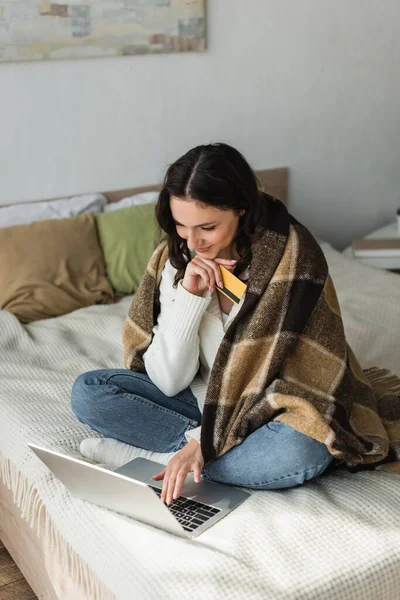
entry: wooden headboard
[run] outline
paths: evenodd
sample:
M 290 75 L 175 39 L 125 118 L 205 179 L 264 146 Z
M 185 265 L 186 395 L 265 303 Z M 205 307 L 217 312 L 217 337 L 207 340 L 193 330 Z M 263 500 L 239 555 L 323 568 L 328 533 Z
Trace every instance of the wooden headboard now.
M 255 172 L 260 184 L 262 190 L 279 199 L 287 205 L 288 195 L 288 179 L 289 169 L 286 167 L 262 170 Z M 150 191 L 157 191 L 161 190 L 161 184 L 124 189 L 103 192 L 99 192 L 107 197 L 109 202 L 117 202 L 124 198 L 138 193 Z M 60 199 L 58 198 L 51 198 L 45 201 Z M 30 202 L 42 202 L 43 200 L 35 200 Z M 82 195 L 77 193 L 74 196 Z
M 260 183 L 261 189 L 267 193 L 279 199 L 287 205 L 288 189 L 288 168 L 284 168 L 271 169 L 255 171 L 257 177 Z M 139 187 L 119 190 L 103 192 L 110 202 L 117 202 L 126 197 L 139 193 L 150 191 L 157 191 L 161 190 L 161 185 L 150 185 Z

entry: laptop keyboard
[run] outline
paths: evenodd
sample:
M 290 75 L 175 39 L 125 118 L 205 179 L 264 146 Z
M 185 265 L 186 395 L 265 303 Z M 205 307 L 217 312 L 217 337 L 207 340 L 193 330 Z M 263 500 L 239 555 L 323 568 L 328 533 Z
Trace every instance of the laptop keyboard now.
M 186 531 L 192 532 L 197 528 L 220 512 L 222 510 L 212 506 L 186 498 L 180 495 L 170 506 L 166 505 L 170 511 Z M 160 498 L 162 489 L 149 485 L 157 494 Z

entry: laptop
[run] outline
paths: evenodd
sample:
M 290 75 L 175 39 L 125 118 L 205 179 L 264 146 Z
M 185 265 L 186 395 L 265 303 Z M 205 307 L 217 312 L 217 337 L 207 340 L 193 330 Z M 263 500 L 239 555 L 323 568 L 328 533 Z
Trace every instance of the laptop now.
M 155 481 L 150 478 L 166 467 L 162 464 L 139 456 L 114 471 L 32 444 L 28 444 L 31 449 L 62 483 L 78 498 L 128 516 L 150 525 L 181 537 L 195 538 L 222 519 L 251 495 L 246 491 L 233 487 L 201 479 L 199 483 L 195 482 L 193 473 L 188 474 L 181 490 L 181 495 L 169 506 L 160 500 L 163 480 Z

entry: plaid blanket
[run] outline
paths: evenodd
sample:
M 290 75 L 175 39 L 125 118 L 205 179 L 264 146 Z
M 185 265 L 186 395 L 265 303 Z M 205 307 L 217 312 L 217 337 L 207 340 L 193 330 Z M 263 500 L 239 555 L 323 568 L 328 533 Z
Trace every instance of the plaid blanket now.
M 269 197 L 269 226 L 253 244 L 249 279 L 243 305 L 226 332 L 217 352 L 208 384 L 202 419 L 201 448 L 205 464 L 216 459 L 244 440 L 249 434 L 271 420 L 283 421 L 304 434 L 325 444 L 332 456 L 350 470 L 373 468 L 400 473 L 400 379 L 383 369 L 374 368 L 363 370 L 346 341 L 338 300 L 323 252 L 307 228 L 297 221 L 280 201 Z M 126 368 L 145 372 L 142 356 L 152 341 L 152 331 L 160 310 L 159 287 L 163 268 L 169 256 L 167 242 L 163 241 L 155 248 L 125 320 L 123 334 Z

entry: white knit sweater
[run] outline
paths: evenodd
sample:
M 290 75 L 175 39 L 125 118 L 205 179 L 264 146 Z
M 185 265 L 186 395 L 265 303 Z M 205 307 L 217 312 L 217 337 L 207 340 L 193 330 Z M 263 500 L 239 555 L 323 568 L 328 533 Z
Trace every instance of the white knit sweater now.
M 167 259 L 164 267 L 160 284 L 160 313 L 156 324 L 153 329 L 153 338 L 150 346 L 144 354 L 143 359 L 147 373 L 152 382 L 167 396 L 172 397 L 189 386 L 197 399 L 199 409 L 202 414 L 211 369 L 219 346 L 230 323 L 241 307 L 245 297 L 244 293 L 239 304 L 233 304 L 230 313 L 227 315 L 221 311 L 217 295 L 221 293 L 215 289 L 212 294 L 208 289 L 202 297 L 189 293 L 182 285 L 182 279 L 175 290 L 173 283 L 176 270 Z M 185 434 L 187 440 L 194 438 L 200 441 L 201 426 L 189 431 Z M 249 267 L 243 274 L 244 279 L 248 276 Z

